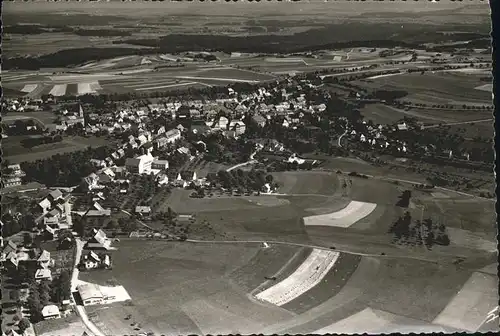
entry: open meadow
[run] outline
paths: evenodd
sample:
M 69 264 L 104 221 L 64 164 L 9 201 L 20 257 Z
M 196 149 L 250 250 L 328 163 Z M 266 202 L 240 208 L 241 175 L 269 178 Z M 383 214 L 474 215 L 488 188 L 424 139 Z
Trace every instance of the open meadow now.
M 105 145 L 110 142 L 104 138 L 94 137 L 86 138 L 77 136 L 64 138 L 61 142 L 40 145 L 30 148 L 26 148 L 21 144 L 21 140 L 28 137 L 24 136 L 14 136 L 2 140 L 2 145 L 3 157 L 12 163 L 16 163 L 34 161 L 47 158 L 57 154 L 73 152 L 84 149 L 90 146 L 96 147 Z
M 466 280 L 473 274 L 468 268 L 457 267 L 452 272 L 438 264 L 404 259 L 379 259 L 323 250 L 308 249 L 271 244 L 267 248 L 258 243 L 182 243 L 124 239 L 118 245 L 118 250 L 112 252 L 113 267 L 111 271 L 82 273 L 83 280 L 103 285 L 118 284 L 125 287 L 133 301 L 101 306 L 91 306 L 87 308 L 92 319 L 106 333 L 130 333 L 135 331 L 165 333 L 200 333 L 207 334 L 226 333 L 291 332 L 310 333 L 321 329 L 338 327 L 335 322 L 353 330 L 357 324 L 354 317 L 366 307 L 396 316 L 394 330 L 451 330 L 460 329 L 455 322 L 439 322 L 445 314 L 459 314 L 453 306 L 454 297 L 464 285 L 471 286 Z M 472 332 L 481 326 L 480 320 L 476 319 L 466 328 Z M 494 301 L 482 302 L 480 313 L 491 309 Z M 484 283 L 483 291 L 493 290 L 493 283 Z M 230 319 L 230 323 L 219 324 L 220 315 Z M 405 325 L 405 318 L 414 322 Z
M 429 105 L 438 104 L 445 104 L 460 105 L 464 104 L 477 105 L 491 105 L 492 99 L 491 92 L 475 89 L 483 83 L 480 78 L 487 76 L 488 72 L 486 69 L 483 73 L 474 72 L 470 73 L 454 71 L 443 71 L 427 72 L 423 74 L 417 73 L 408 73 L 396 76 L 389 76 L 363 80 L 354 81 L 355 84 L 368 89 L 385 90 L 403 90 L 408 92 L 408 95 L 401 100 L 409 101 L 413 103 L 424 103 Z

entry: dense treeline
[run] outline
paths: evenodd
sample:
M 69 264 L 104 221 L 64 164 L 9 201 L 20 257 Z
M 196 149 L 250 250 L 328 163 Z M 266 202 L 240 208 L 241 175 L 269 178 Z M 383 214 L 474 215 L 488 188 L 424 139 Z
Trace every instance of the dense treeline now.
M 403 216 L 398 218 L 392 225 L 389 230 L 389 233 L 393 234 L 393 243 L 414 246 L 419 246 L 424 245 L 430 250 L 434 244 L 446 246 L 450 244 L 450 240 L 447 233 L 445 225 L 435 223 L 432 219 L 428 218 L 422 221 L 419 220 L 413 221 L 409 212 L 405 212 Z
M 60 142 L 64 139 L 61 135 L 57 134 L 58 135 L 50 136 L 52 135 L 44 136 L 32 137 L 21 140 L 23 147 L 30 148 L 41 145 L 46 144 Z
M 92 148 L 90 147 L 85 150 L 69 153 L 57 154 L 49 158 L 32 162 L 25 162 L 21 163 L 21 168 L 26 172 L 27 178 L 31 181 L 35 181 L 50 186 L 74 186 L 80 184 L 82 178 L 95 171 L 94 167 L 89 160 L 94 159 L 103 159 L 110 155 L 112 151 L 109 147 L 104 147 Z
M 132 33 L 128 31 L 124 31 L 105 29 L 74 29 L 73 33 L 80 36 L 97 36 L 101 37 L 110 36 L 118 36 L 123 37 L 130 36 L 133 34 Z
M 152 49 L 142 50 L 131 48 L 112 47 L 108 48 L 79 48 L 62 50 L 55 53 L 39 56 L 4 58 L 3 61 L 3 65 L 4 69 L 22 69 L 37 70 L 43 67 L 48 68 L 66 67 L 81 64 L 90 61 L 100 60 L 129 55 L 140 55 L 153 54 L 159 52 Z
M 9 26 L 4 26 L 3 29 L 3 33 L 6 34 L 12 34 L 31 35 L 36 35 L 48 32 L 49 31 L 42 26 L 34 25 L 11 25 Z
M 273 184 L 273 176 L 262 170 L 256 170 L 244 171 L 240 169 L 230 171 L 222 170 L 216 173 L 209 173 L 207 176 L 207 181 L 215 185 L 219 185 L 224 188 L 231 189 L 248 190 L 261 191 L 266 183 Z

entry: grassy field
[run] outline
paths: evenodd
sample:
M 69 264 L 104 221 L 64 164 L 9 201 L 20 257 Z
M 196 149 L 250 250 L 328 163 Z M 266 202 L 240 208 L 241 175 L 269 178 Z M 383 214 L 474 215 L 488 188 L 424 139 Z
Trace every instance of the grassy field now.
M 383 77 L 371 80 L 355 81 L 354 83 L 363 87 L 380 90 L 405 90 L 410 94 L 402 99 L 416 103 L 437 104 L 453 104 L 458 105 L 472 103 L 479 103 L 487 105 L 491 105 L 491 94 L 488 92 L 474 89 L 482 84 L 480 77 L 485 75 L 479 75 L 472 73 L 468 73 L 450 72 L 426 72 L 425 74 L 415 73 L 411 73 L 397 76 Z
M 113 267 L 111 280 L 117 282 L 126 288 L 133 300 L 132 304 L 115 304 L 105 309 L 101 307 L 91 308 L 91 313 L 99 318 L 113 333 L 127 334 L 132 332 L 130 325 L 135 321 L 143 325 L 143 331 L 153 331 L 157 333 L 200 333 L 212 328 L 208 323 L 213 317 L 199 315 L 207 313 L 202 306 L 212 306 L 215 311 L 228 312 L 228 304 L 234 318 L 248 324 L 239 326 L 234 332 L 247 330 L 248 326 L 266 324 L 292 316 L 281 309 L 256 304 L 245 297 L 246 290 L 235 286 L 227 280 L 227 276 L 234 274 L 235 270 L 249 262 L 259 252 L 259 246 L 255 244 L 222 244 L 218 245 L 208 244 L 171 243 L 142 241 L 129 241 L 121 240 L 118 251 L 113 252 Z M 90 281 L 104 285 L 111 278 L 108 272 L 93 272 L 82 275 L 84 281 Z M 132 314 L 132 321 L 124 321 L 126 314 Z
M 374 123 L 385 124 L 392 124 L 406 117 L 414 118 L 426 124 L 432 124 L 462 122 L 467 122 L 484 119 L 492 118 L 492 112 L 485 110 L 469 110 L 425 109 L 415 109 L 405 110 L 382 104 L 370 104 L 365 106 L 360 110 L 362 115 L 368 120 L 372 120 Z M 456 128 L 469 127 L 470 124 L 464 124 L 462 125 L 457 125 Z
M 19 137 L 10 137 L 2 140 L 2 147 L 4 157 L 10 161 L 8 162 L 17 163 L 29 161 L 34 161 L 47 158 L 57 154 L 72 152 L 80 150 L 90 146 L 96 147 L 105 145 L 110 142 L 104 138 L 90 137 L 91 138 L 77 137 L 66 137 L 62 142 L 47 144 L 36 146 L 30 149 L 22 146 L 20 142 L 23 138 Z
M 300 247 L 287 246 L 283 245 L 272 245 L 268 248 L 259 250 L 247 263 L 227 276 L 236 284 L 245 291 L 250 293 L 258 287 L 265 281 L 265 277 L 271 277 L 276 275 L 288 260 L 292 259 L 296 254 L 300 252 Z
M 280 186 L 278 192 L 285 194 L 309 194 L 332 195 L 337 191 L 339 182 L 337 176 L 333 173 L 306 171 L 308 172 L 281 172 L 273 173 L 274 179 Z

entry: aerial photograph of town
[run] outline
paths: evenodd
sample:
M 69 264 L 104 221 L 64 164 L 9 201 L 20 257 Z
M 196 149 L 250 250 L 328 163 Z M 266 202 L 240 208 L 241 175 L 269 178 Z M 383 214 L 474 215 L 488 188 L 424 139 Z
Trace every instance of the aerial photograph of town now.
M 488 1 L 230 1 L 4 1 L 2 13 L 1 186 L 1 336 L 145 336 L 263 334 L 499 333 L 500 329 L 496 201 L 491 7 Z

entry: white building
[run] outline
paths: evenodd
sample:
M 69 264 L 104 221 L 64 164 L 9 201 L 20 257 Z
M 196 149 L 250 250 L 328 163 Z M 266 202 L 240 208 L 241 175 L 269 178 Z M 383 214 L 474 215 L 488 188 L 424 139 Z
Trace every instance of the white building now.
M 154 159 L 151 165 L 151 168 L 155 170 L 164 170 L 168 169 L 169 165 L 169 164 L 168 160 L 164 160 Z
M 101 291 L 98 285 L 90 283 L 86 283 L 78 286 L 77 289 L 79 293 L 82 300 L 84 306 L 86 306 L 94 304 L 100 304 L 104 302 L 104 296 Z
M 132 173 L 139 174 L 148 174 L 150 173 L 152 168 L 152 164 L 154 160 L 154 157 L 148 153 L 135 158 L 130 158 L 126 159 L 125 165 L 127 170 Z
M 166 132 L 165 135 L 164 135 L 168 143 L 172 143 L 180 139 L 181 137 L 181 132 L 180 130 L 175 128 Z
M 47 305 L 43 307 L 41 312 L 44 320 L 52 319 L 56 319 L 61 318 L 60 312 L 59 308 L 55 305 Z

